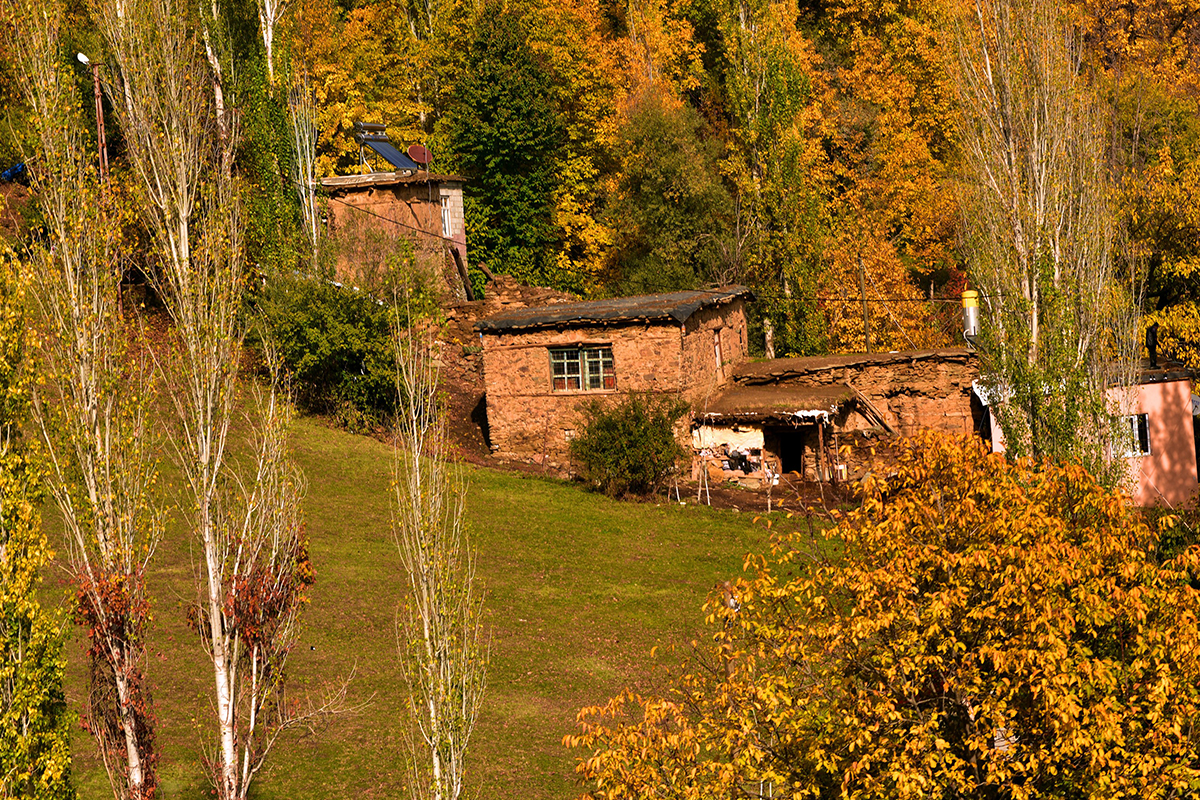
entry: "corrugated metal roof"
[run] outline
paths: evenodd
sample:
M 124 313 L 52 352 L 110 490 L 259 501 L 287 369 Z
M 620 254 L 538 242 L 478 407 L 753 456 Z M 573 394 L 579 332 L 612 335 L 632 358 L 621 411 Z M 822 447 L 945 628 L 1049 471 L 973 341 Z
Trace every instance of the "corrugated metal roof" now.
M 507 310 L 481 320 L 474 326 L 481 332 L 496 333 L 510 330 L 615 323 L 641 320 L 652 321 L 673 320 L 681 325 L 699 309 L 723 304 L 739 298 L 753 299 L 753 293 L 747 287 L 734 285 L 711 290 L 685 291 L 663 294 L 628 297 Z

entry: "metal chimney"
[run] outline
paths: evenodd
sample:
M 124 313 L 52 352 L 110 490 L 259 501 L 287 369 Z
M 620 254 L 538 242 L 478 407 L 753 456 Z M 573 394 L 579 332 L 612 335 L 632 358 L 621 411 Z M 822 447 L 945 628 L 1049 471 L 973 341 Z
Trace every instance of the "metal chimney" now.
M 962 294 L 962 305 L 964 329 L 964 338 L 972 349 L 976 346 L 979 333 L 979 316 L 980 312 L 978 300 L 979 296 L 978 292 L 974 290 L 965 290 Z

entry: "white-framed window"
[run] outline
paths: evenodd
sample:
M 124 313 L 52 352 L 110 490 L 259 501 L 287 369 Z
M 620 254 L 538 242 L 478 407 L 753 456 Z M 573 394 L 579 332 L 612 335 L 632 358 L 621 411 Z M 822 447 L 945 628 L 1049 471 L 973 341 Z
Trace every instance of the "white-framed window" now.
M 550 347 L 552 383 L 552 391 L 600 391 L 616 389 L 615 369 L 611 345 L 607 345 L 592 346 Z
M 440 195 L 442 230 L 442 236 L 446 238 L 451 238 L 453 234 L 452 227 L 452 218 L 450 202 L 450 195 L 446 194 Z
M 716 371 L 716 376 L 718 380 L 723 380 L 723 357 L 721 345 L 721 333 L 720 329 L 713 330 L 713 337 L 714 355 Z
M 1148 424 L 1148 414 L 1143 414 L 1126 415 L 1121 418 L 1122 422 L 1119 432 L 1121 439 L 1113 449 L 1122 457 L 1137 457 L 1151 454 L 1151 447 Z

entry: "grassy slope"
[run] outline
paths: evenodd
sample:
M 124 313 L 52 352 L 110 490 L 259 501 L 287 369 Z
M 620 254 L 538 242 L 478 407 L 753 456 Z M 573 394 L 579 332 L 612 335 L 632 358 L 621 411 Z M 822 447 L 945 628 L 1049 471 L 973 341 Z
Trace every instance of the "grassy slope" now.
M 700 631 L 702 599 L 717 581 L 739 573 L 744 553 L 761 548 L 766 533 L 745 515 L 691 507 L 617 503 L 564 484 L 484 470 L 472 470 L 468 517 L 479 552 L 479 576 L 487 590 L 487 611 L 493 634 L 488 693 L 473 742 L 470 787 L 477 796 L 504 798 L 568 798 L 579 794 L 572 768 L 577 755 L 560 746 L 580 706 L 601 702 L 628 684 L 651 689 L 662 673 L 648 655 L 653 645 L 687 641 Z M 388 491 L 391 451 L 377 442 L 299 420 L 294 451 L 308 478 L 307 518 L 318 579 L 291 664 L 290 696 L 297 699 L 356 669 L 350 699 L 368 705 L 356 715 L 340 718 L 314 734 L 293 732 L 280 739 L 253 793 L 260 799 L 397 797 L 403 795 L 403 692 L 394 663 L 394 615 L 402 576 L 389 531 Z M 207 789 L 199 764 L 201 742 L 212 730 L 206 693 L 212 679 L 194 636 L 183 626 L 183 605 L 192 597 L 193 547 L 177 525 L 158 554 L 152 585 L 155 607 L 152 672 L 160 718 L 161 773 L 164 798 L 201 798 Z M 90 741 L 81 735 L 76 746 L 76 773 L 83 800 L 112 797 Z M 82 645 L 70 645 L 72 699 L 83 695 Z

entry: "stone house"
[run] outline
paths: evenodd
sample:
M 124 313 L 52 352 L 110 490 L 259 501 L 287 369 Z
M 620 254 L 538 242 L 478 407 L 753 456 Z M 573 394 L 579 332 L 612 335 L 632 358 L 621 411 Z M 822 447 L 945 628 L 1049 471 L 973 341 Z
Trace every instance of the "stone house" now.
M 748 357 L 745 303 L 753 294 L 741 285 L 722 288 L 504 310 L 475 323 L 482 347 L 488 428 L 492 450 L 500 455 L 563 468 L 567 463 L 568 444 L 578 426 L 580 405 L 589 400 L 633 391 L 676 396 L 698 407 L 726 381 L 732 369 Z
M 822 481 L 856 479 L 871 467 L 872 451 L 883 456 L 897 435 L 908 436 L 926 428 L 956 434 L 987 434 L 985 413 L 971 386 L 979 374 L 976 355 L 964 347 L 935 350 L 856 354 L 776 359 L 742 364 L 733 370 L 728 384 L 693 413 L 692 445 L 697 455 L 694 476 L 715 480 L 734 480 L 752 488 L 793 473 L 804 479 Z
M 439 289 L 452 298 L 474 300 L 467 274 L 467 248 L 463 212 L 463 177 L 397 169 L 397 171 L 328 177 L 320 181 L 328 201 L 327 219 L 331 239 L 337 244 L 336 273 L 340 281 L 371 288 L 375 272 L 381 269 L 387 256 L 396 251 L 395 240 L 402 238 L 410 241 L 417 265 L 426 270 Z

